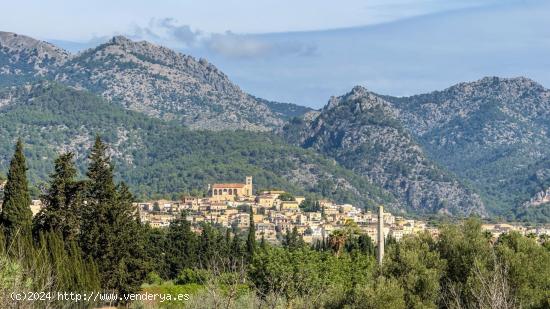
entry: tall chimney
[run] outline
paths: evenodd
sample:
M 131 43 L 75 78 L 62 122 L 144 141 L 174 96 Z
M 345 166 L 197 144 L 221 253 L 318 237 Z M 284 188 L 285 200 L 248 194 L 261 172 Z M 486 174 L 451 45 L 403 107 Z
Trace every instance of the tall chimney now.
M 385 242 L 384 233 L 384 217 L 383 206 L 379 206 L 378 219 L 378 254 L 377 256 L 378 264 L 381 265 L 383 260 L 384 254 L 384 240 Z

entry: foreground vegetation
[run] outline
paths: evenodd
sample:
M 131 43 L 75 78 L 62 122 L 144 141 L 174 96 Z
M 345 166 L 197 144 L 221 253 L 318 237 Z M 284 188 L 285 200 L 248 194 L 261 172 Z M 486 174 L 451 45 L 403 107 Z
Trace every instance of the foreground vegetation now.
M 47 188 L 41 195 L 46 207 L 32 220 L 29 208 L 30 201 L 22 142 L 18 143 L 10 165 L 0 220 L 2 230 L 0 245 L 0 308 L 18 308 L 33 307 L 31 302 L 15 302 L 9 297 L 12 292 L 33 291 L 37 292 L 60 291 L 135 293 L 144 292 L 178 294 L 188 294 L 190 298 L 182 303 L 168 302 L 135 302 L 126 304 L 133 307 L 200 308 L 521 308 L 550 308 L 550 240 L 535 239 L 514 233 L 503 235 L 496 241 L 481 230 L 480 222 L 472 219 L 457 225 L 442 226 L 437 240 L 426 234 L 410 236 L 397 243 L 389 238 L 383 266 L 377 265 L 374 256 L 375 248 L 370 238 L 362 233 L 352 221 L 325 241 L 307 246 L 299 237 L 297 231 L 287 232 L 280 246 L 271 245 L 262 240 L 257 241 L 254 223 L 245 232 L 205 224 L 199 234 L 194 233 L 183 215 L 166 229 L 153 229 L 140 223 L 131 205 L 132 197 L 124 183 L 115 183 L 106 145 L 97 137 L 92 150 L 85 179 L 78 180 L 72 153 L 64 154 L 57 159 Z M 43 307 L 90 307 L 101 304 L 92 302 L 70 303 L 53 300 Z M 125 301 L 116 301 L 111 304 L 123 305 Z

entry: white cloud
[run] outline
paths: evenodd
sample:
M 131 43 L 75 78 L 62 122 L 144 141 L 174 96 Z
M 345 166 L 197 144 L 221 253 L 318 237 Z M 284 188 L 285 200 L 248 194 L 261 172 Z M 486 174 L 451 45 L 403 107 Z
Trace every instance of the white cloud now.
M 238 34 L 228 31 L 224 33 L 206 33 L 198 29 L 193 29 L 190 25 L 180 24 L 175 19 L 169 18 L 162 19 L 151 19 L 147 26 L 134 26 L 133 32 L 127 35 L 131 38 L 136 39 L 150 40 L 160 44 L 183 49 L 203 49 L 210 53 L 214 53 L 229 58 L 259 58 L 289 56 L 311 56 L 315 55 L 317 48 L 315 44 L 298 41 L 265 39 L 262 35 Z
M 227 31 L 225 34 L 212 34 L 206 42 L 206 46 L 211 50 L 229 57 L 255 57 L 267 55 L 272 52 L 273 47 L 271 44 L 262 42 L 253 38 L 248 37 L 244 35 L 237 35 Z

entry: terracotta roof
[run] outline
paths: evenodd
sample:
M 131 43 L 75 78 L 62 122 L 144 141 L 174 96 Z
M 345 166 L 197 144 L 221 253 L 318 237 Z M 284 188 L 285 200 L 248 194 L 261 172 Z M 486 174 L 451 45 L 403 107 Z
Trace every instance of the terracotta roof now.
M 239 183 L 222 183 L 220 184 L 213 184 L 212 188 L 218 189 L 221 188 L 241 188 L 245 187 L 245 184 Z

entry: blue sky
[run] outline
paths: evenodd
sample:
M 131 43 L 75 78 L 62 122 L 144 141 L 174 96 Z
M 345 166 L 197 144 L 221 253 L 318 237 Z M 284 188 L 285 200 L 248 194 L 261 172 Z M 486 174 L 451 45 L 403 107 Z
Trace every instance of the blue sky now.
M 219 67 L 246 91 L 261 97 L 316 107 L 323 106 L 331 95 L 340 95 L 358 84 L 380 93 L 395 95 L 408 95 L 444 88 L 457 82 L 477 79 L 489 75 L 530 77 L 548 87 L 550 82 L 550 0 L 453 0 L 293 1 L 282 0 L 200 1 L 94 1 L 87 4 L 77 1 L 35 1 L 3 2 L 0 14 L 0 30 L 20 33 L 51 41 L 71 50 L 92 46 L 115 34 L 122 34 L 138 40 L 145 39 L 199 57 L 204 57 Z

